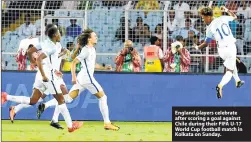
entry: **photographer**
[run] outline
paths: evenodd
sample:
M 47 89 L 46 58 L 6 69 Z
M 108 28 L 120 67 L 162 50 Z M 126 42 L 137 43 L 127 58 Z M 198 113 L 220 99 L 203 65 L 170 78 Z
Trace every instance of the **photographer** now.
M 165 63 L 165 67 L 164 72 L 189 72 L 190 60 L 190 55 L 189 51 L 183 46 L 185 45 L 184 40 L 182 36 L 177 36 L 176 38 L 176 42 L 172 43 L 171 48 L 169 48 L 164 56 L 163 60 Z
M 140 72 L 141 70 L 141 60 L 140 56 L 136 50 L 137 49 L 133 48 L 133 44 L 131 40 L 126 40 L 124 44 L 124 48 L 120 51 L 115 60 L 116 67 L 115 71 L 120 72 Z

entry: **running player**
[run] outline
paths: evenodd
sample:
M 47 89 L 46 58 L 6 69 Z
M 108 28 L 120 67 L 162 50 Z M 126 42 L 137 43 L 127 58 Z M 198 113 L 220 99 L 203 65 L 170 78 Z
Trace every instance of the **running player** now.
M 71 67 L 72 79 L 72 83 L 74 84 L 69 93 L 69 96 L 73 99 L 77 97 L 80 93 L 86 89 L 90 91 L 93 94 L 99 99 L 99 105 L 104 121 L 104 129 L 109 130 L 117 130 L 121 129 L 117 126 L 113 125 L 110 121 L 109 116 L 109 112 L 107 102 L 107 97 L 104 92 L 102 88 L 93 76 L 95 68 L 101 68 L 99 64 L 96 64 L 96 52 L 94 46 L 96 45 L 97 41 L 97 37 L 95 33 L 91 30 L 87 28 L 78 38 L 78 45 L 79 45 L 81 49 L 81 53 L 73 60 Z M 75 73 L 76 69 L 76 65 L 80 62 L 81 62 L 82 67 L 80 72 L 79 72 L 77 78 Z M 43 109 L 39 109 L 38 107 L 38 111 L 41 111 L 41 113 L 45 110 Z
M 58 56 L 56 62 L 52 62 L 55 63 L 54 67 L 56 67 L 56 70 L 60 71 L 61 60 L 62 60 L 61 56 L 64 55 L 66 50 L 61 46 L 60 42 L 57 42 L 56 45 L 57 53 L 54 55 Z M 23 104 L 19 104 L 16 106 L 11 106 L 9 110 L 10 110 L 10 119 L 13 124 L 14 120 L 14 119 L 17 113 L 18 112 L 24 108 L 27 108 L 32 106 L 33 105 Z M 67 95 L 68 91 L 64 82 L 62 78 L 63 77 L 57 76 L 54 77 L 57 79 L 60 84 L 61 91 L 63 92 L 63 96 L 64 95 Z M 34 45 L 29 45 L 31 46 L 27 49 L 31 49 L 28 52 L 29 57 L 33 63 L 35 62 L 32 57 L 31 57 L 34 52 L 36 53 L 40 53 Z M 59 125 L 58 121 L 51 121 L 50 125 L 58 129 L 63 129 L 63 127 Z M 54 26 L 57 27 L 53 24 L 47 24 L 45 34 L 47 37 L 48 29 Z M 59 115 L 59 110 L 57 109 L 59 108 L 55 109 L 55 112 L 53 118 L 55 117 L 59 117 L 56 115 Z M 47 95 L 43 95 L 42 98 L 40 98 L 38 102 L 41 102 L 46 96 Z M 40 114 L 37 114 L 37 116 L 40 116 Z M 50 103 L 50 102 L 51 101 L 47 102 Z M 57 102 L 56 99 L 55 101 Z
M 21 110 L 25 108 L 28 108 L 32 106 L 33 105 L 25 104 L 19 104 L 15 106 L 10 106 L 9 110 L 10 112 L 9 114 L 11 122 L 13 123 L 14 121 L 14 119 L 17 113 Z M 28 56 L 32 63 L 35 64 L 35 61 L 31 59 L 33 59 L 32 55 L 33 54 L 29 54 L 29 50 L 33 50 L 33 52 L 32 53 L 36 52 L 37 56 L 38 55 L 40 54 L 39 50 L 38 52 L 35 46 L 37 46 L 37 43 L 31 43 L 28 48 L 27 53 Z M 54 26 L 54 24 L 48 24 L 46 27 L 45 32 L 45 34 L 47 37 L 48 29 Z M 43 100 L 46 96 L 44 93 L 43 96 L 37 101 L 39 102 L 43 101 Z M 34 47 L 35 49 L 35 50 L 33 49 Z
M 207 46 L 209 42 L 213 39 L 215 39 L 217 43 L 219 56 L 224 60 L 224 65 L 226 69 L 226 71 L 221 81 L 216 87 L 217 92 L 217 96 L 219 99 L 222 98 L 222 90 L 223 86 L 227 84 L 231 79 L 233 76 L 236 82 L 236 87 L 239 88 L 244 84 L 244 81 L 241 81 L 238 75 L 238 73 L 236 65 L 236 52 L 237 54 L 236 48 L 236 44 L 235 46 L 236 39 L 233 37 L 232 32 L 229 26 L 229 21 L 237 20 L 237 16 L 232 12 L 228 10 L 225 6 L 224 6 L 219 7 L 231 16 L 221 16 L 217 18 L 213 18 L 213 11 L 210 7 L 202 8 L 200 12 L 201 15 L 205 23 L 207 24 L 206 37 L 205 41 L 200 45 L 199 46 L 195 46 L 196 49 L 201 49 Z
M 37 65 L 39 70 L 36 75 L 36 79 L 35 79 L 33 95 L 32 94 L 31 98 L 23 96 L 15 96 L 7 95 L 6 93 L 2 93 L 2 103 L 5 103 L 7 100 L 12 101 L 19 103 L 29 104 L 32 105 L 36 104 L 41 97 L 44 92 L 48 89 L 48 92 L 53 95 L 58 102 L 58 108 L 60 112 L 63 116 L 67 125 L 69 133 L 70 132 L 72 132 L 80 128 L 83 124 L 82 122 L 74 122 L 72 123 L 71 117 L 67 108 L 60 88 L 60 84 L 58 82 L 55 78 L 56 74 L 60 74 L 54 69 L 53 62 L 56 61 L 58 56 L 55 56 L 56 52 L 56 43 L 60 41 L 60 35 L 59 30 L 55 27 L 53 27 L 48 30 L 48 33 L 49 39 L 45 40 L 43 44 L 41 44 L 42 53 L 39 56 L 36 60 Z

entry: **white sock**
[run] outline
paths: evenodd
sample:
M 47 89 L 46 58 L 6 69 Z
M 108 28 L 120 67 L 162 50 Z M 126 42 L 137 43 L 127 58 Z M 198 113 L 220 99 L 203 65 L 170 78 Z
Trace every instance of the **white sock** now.
M 58 105 L 56 105 L 55 109 L 52 120 L 55 124 L 56 123 L 58 122 L 58 119 L 60 112 Z
M 47 107 L 55 106 L 59 103 L 57 101 L 55 98 L 45 103 L 45 109 L 49 108 Z M 66 94 L 65 96 L 64 94 L 64 99 L 66 103 L 70 103 L 74 100 L 68 95 L 70 94 Z
M 51 100 L 43 104 L 45 104 L 45 109 L 49 108 L 47 107 L 56 106 L 58 104 L 57 100 L 55 98 Z
M 233 75 L 232 73 L 233 72 L 227 71 L 223 77 L 219 85 L 223 86 L 222 87 L 228 83 L 231 79 Z
M 63 116 L 65 121 L 68 128 L 72 128 L 72 120 L 69 112 L 67 108 L 66 104 L 60 104 L 62 105 L 58 105 L 59 110 Z
M 23 104 L 18 104 L 18 105 L 14 107 L 14 112 L 16 113 L 20 111 L 22 109 L 27 108 L 32 106 L 33 105 Z
M 65 94 L 64 97 L 65 102 L 67 103 L 71 103 L 73 100 L 70 96 L 69 94 Z
M 240 81 L 240 79 L 238 75 L 237 67 L 235 66 L 233 74 L 233 76 L 236 82 Z
M 22 104 L 30 104 L 30 97 L 22 96 L 17 96 L 7 95 L 7 100 L 10 101 L 11 101 Z
M 109 114 L 109 112 L 107 102 L 107 96 L 105 95 L 99 99 L 99 107 L 103 117 L 105 123 L 110 123 Z

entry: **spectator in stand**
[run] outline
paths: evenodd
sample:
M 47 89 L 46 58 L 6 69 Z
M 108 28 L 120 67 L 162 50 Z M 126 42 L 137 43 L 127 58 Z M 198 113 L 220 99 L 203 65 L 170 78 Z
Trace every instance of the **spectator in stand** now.
M 190 72 L 196 73 L 201 72 L 202 72 L 204 68 L 203 67 L 202 60 L 201 56 L 191 56 L 190 67 Z M 190 45 L 187 49 L 189 50 L 190 54 L 190 55 L 195 54 L 200 55 L 201 53 L 202 55 L 201 50 L 197 50 L 195 49 L 191 46 Z M 200 41 L 200 37 L 198 35 L 194 35 L 193 40 L 193 44 L 195 45 L 199 45 L 203 42 Z
M 244 29 L 245 25 L 244 20 L 245 22 L 244 17 L 244 15 L 242 14 L 238 15 L 237 16 L 238 22 L 236 32 L 236 46 L 238 50 L 237 53 L 241 53 L 241 55 L 244 55 L 244 49 L 243 51 L 244 42 L 243 38 L 244 34 Z
M 154 0 L 149 1 L 143 0 L 139 0 L 139 1 L 136 6 L 135 9 L 150 10 L 155 10 L 159 9 L 159 5 L 158 1 Z M 147 17 L 148 11 L 144 11 L 144 15 L 146 19 Z
M 175 4 L 173 8 L 175 11 L 175 19 L 176 19 L 178 24 L 180 24 L 185 20 L 183 19 L 188 19 L 184 16 L 187 15 L 189 15 L 190 7 L 188 4 L 183 1 L 179 0 L 177 4 L 176 5 Z M 184 26 L 180 26 L 180 28 L 182 27 Z
M 123 40 L 121 41 L 125 42 L 125 17 L 121 17 L 120 22 L 120 26 L 116 31 L 115 38 L 118 40 Z M 129 33 L 128 34 L 129 40 L 130 40 L 134 41 L 135 39 L 135 32 L 130 28 L 130 24 L 131 24 L 130 20 L 128 20 L 128 29 Z
M 82 33 L 82 28 L 78 25 L 76 24 L 77 20 L 75 19 L 71 19 L 70 21 L 71 25 L 66 28 L 66 36 L 70 36 L 74 38 L 74 39 L 79 35 Z
M 199 34 L 198 33 L 198 31 L 192 26 L 191 19 L 186 19 L 185 22 L 185 27 L 173 32 L 172 34 L 172 38 L 175 39 L 175 37 L 177 37 L 179 35 L 183 37 L 184 38 L 188 38 L 188 33 L 190 30 L 194 31 L 195 35 Z
M 59 19 L 52 19 L 52 23 L 57 26 L 61 35 L 61 36 L 65 36 L 66 34 L 66 29 L 63 27 L 59 25 L 58 20 Z
M 241 15 L 240 14 L 244 15 L 245 20 L 247 18 L 251 18 L 251 4 L 250 6 L 251 2 L 250 1 L 242 0 L 239 7 L 238 7 L 237 11 L 237 15 Z
M 144 25 L 144 29 L 142 39 L 141 38 L 139 42 L 143 45 L 143 46 L 147 44 L 148 42 L 149 44 L 149 40 L 152 35 L 152 33 L 151 33 L 149 25 L 145 24 Z
M 149 46 L 145 46 L 144 49 L 144 58 L 145 68 L 145 72 L 162 72 L 163 70 L 164 65 L 163 62 L 163 52 L 160 47 L 160 39 L 158 37 L 154 36 L 153 35 L 150 39 L 151 45 Z
M 36 29 L 35 24 L 34 26 L 31 22 L 31 18 L 30 14 L 26 14 L 25 17 L 25 23 L 20 26 L 19 31 L 19 36 L 24 36 L 22 37 L 27 38 L 34 37 L 32 38 L 36 37 Z
M 71 71 L 71 64 L 73 60 L 72 61 L 71 54 L 74 49 L 74 43 L 72 42 L 68 42 L 67 45 L 67 52 L 62 58 L 62 63 L 61 64 L 63 65 L 62 70 L 65 71 Z
M 170 49 L 169 47 L 165 54 L 163 60 L 165 64 L 164 72 L 189 72 L 190 60 L 190 54 L 189 52 L 184 45 L 185 45 L 185 42 L 182 36 L 177 36 L 176 39 L 177 40 L 173 43 L 172 44 Z
M 135 33 L 135 40 L 139 42 L 140 40 L 144 35 L 143 36 L 144 26 L 142 17 L 138 17 L 136 20 L 136 25 L 133 29 L 133 30 Z
M 173 33 L 171 32 L 175 31 L 179 29 L 179 25 L 176 19 L 175 18 L 175 11 L 171 10 L 170 12 L 169 10 L 169 14 L 167 19 L 168 21 L 167 22 L 167 26 L 170 33 Z
M 156 25 L 154 34 L 152 35 L 158 37 L 158 39 L 162 40 L 163 38 L 163 26 L 162 28 L 161 24 L 157 24 L 159 25 Z
M 205 39 L 205 28 L 203 27 L 207 27 L 206 26 L 202 20 L 201 18 L 199 19 L 196 21 L 195 20 L 195 25 L 194 26 L 196 31 L 197 29 L 198 33 L 197 35 L 199 36 L 199 41 L 201 41 Z
M 133 46 L 133 42 L 129 40 L 126 40 L 124 44 L 124 48 L 120 51 L 115 60 L 116 67 L 115 71 L 120 72 L 140 72 L 141 70 L 141 58 L 139 54 L 135 48 Z

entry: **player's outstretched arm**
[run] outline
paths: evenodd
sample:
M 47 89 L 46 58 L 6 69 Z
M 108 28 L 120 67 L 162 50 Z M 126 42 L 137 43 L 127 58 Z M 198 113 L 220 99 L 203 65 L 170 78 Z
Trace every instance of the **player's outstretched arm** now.
M 208 46 L 208 44 L 205 40 L 203 43 L 198 46 L 196 44 L 194 47 L 196 50 L 201 49 Z
M 72 82 L 74 84 L 76 84 L 77 77 L 76 76 L 76 66 L 80 61 L 79 62 L 78 58 L 75 58 L 72 63 L 71 66 Z
M 233 20 L 237 20 L 237 16 L 232 12 L 224 6 L 221 6 L 220 9 L 226 11 L 224 12 L 228 13 L 228 15 L 233 17 Z
M 48 79 L 45 74 L 42 66 L 42 60 L 47 57 L 44 53 L 43 53 L 39 55 L 36 62 L 39 70 L 43 78 L 43 81 L 47 82 L 48 80 Z

